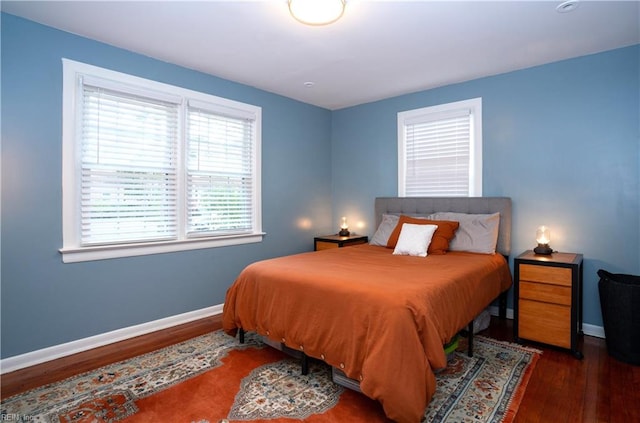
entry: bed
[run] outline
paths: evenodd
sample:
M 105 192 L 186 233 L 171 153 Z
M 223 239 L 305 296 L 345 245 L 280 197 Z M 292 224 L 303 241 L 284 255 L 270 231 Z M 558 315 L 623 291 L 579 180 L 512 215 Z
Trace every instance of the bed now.
M 303 356 L 323 360 L 357 382 L 363 394 L 379 401 L 388 417 L 398 422 L 419 422 L 435 390 L 435 370 L 447 365 L 443 346 L 496 299 L 500 298 L 501 315 L 506 309 L 506 294 L 512 282 L 507 258 L 510 252 L 511 200 L 503 197 L 459 198 L 410 198 L 384 197 L 375 199 L 376 231 L 369 244 L 306 253 L 260 261 L 247 266 L 228 290 L 223 310 L 223 329 L 230 335 L 252 331 Z M 462 222 L 468 216 L 490 216 L 499 217 L 494 240 L 494 253 L 459 250 L 461 243 L 451 242 L 445 254 L 429 253 L 426 257 L 394 253 L 405 240 L 408 229 L 424 232 L 424 218 L 444 223 L 453 221 L 438 218 L 456 216 L 461 218 L 454 237 L 462 233 Z M 393 249 L 378 240 L 384 225 L 390 228 L 388 220 L 401 219 L 413 223 L 417 217 L 422 219 L 419 224 L 398 225 L 394 228 L 397 244 Z M 439 228 L 447 226 L 439 223 L 428 247 L 435 246 Z

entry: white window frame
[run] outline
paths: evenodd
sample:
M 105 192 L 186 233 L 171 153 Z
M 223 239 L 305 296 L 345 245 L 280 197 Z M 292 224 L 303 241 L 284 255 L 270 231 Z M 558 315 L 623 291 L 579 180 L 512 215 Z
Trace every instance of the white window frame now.
M 262 230 L 261 199 L 261 108 L 256 106 L 134 76 L 62 58 L 63 66 L 63 100 L 62 169 L 63 247 L 59 250 L 65 263 L 154 254 L 260 242 L 265 234 Z M 79 193 L 80 134 L 81 122 L 76 118 L 80 112 L 78 108 L 82 94 L 81 78 L 97 78 L 103 81 L 111 81 L 115 86 L 128 87 L 129 91 L 151 92 L 173 98 L 179 98 L 181 103 L 180 120 L 184 121 L 188 102 L 202 102 L 238 115 L 251 115 L 253 119 L 252 160 L 253 175 L 252 220 L 252 230 L 248 233 L 188 238 L 186 234 L 186 211 L 184 198 L 186 186 L 185 127 L 184 123 L 179 123 L 178 148 L 178 236 L 176 240 L 106 245 L 82 246 L 80 242 L 80 231 L 79 218 L 80 210 Z
M 432 120 L 442 115 L 463 110 L 468 110 L 470 114 L 470 141 L 469 188 L 468 197 L 482 197 L 482 97 L 433 106 L 401 112 L 397 113 L 398 147 L 398 196 L 406 196 L 406 124 L 420 120 Z

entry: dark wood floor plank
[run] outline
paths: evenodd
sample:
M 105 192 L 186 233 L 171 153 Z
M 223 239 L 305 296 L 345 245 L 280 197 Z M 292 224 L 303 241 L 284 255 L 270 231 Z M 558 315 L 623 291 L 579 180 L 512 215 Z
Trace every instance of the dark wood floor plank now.
M 606 359 L 606 352 L 595 342 L 595 338 L 585 337 L 584 347 L 583 352 L 588 359 L 585 359 L 586 366 L 585 379 L 585 383 L 581 390 L 583 397 L 581 405 L 582 407 L 582 413 L 575 421 L 595 422 L 599 421 L 597 416 L 598 406 L 598 392 L 599 388 L 598 386 L 600 362 L 603 358 L 603 354 Z
M 582 359 L 577 364 L 570 366 L 566 389 L 568 393 L 566 397 L 566 402 L 564 405 L 567 410 L 567 422 L 578 422 L 583 421 L 584 417 L 583 415 L 585 406 L 585 398 L 587 377 L 590 361 Z M 576 386 L 572 383 L 576 380 L 585 380 L 585 385 Z M 588 348 L 583 346 L 583 353 L 588 352 Z
M 541 387 L 541 396 L 542 402 L 538 401 L 534 401 L 535 406 L 541 408 L 541 422 L 549 421 L 544 417 L 554 415 L 554 422 L 561 423 L 567 422 L 568 418 L 566 404 L 567 406 L 567 400 L 566 396 L 568 392 L 566 389 L 569 366 L 575 363 L 569 361 L 574 359 L 571 355 L 564 353 L 560 353 L 554 350 L 545 350 L 546 357 L 542 364 L 547 364 L 547 370 L 545 373 L 544 383 Z
M 633 370 L 627 365 L 613 358 L 609 358 L 609 364 L 611 379 L 609 384 L 611 393 L 610 396 L 611 400 L 610 409 L 611 422 L 640 422 L 640 414 L 639 409 L 640 397 L 634 384 Z M 633 401 L 628 399 L 633 397 Z
M 599 365 L 598 380 L 596 385 L 598 394 L 597 401 L 598 405 L 597 416 L 597 422 L 610 422 L 610 380 L 611 382 L 609 367 L 609 359 L 608 355 L 602 355 L 600 358 L 598 365 Z

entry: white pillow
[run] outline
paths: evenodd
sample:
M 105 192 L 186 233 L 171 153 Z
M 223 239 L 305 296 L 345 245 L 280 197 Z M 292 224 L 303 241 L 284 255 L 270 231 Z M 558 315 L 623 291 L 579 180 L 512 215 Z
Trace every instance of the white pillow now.
M 437 225 L 421 225 L 404 223 L 401 230 L 396 246 L 393 252 L 394 255 L 405 255 L 425 257 L 427 256 L 428 247 L 437 228 Z
M 464 251 L 489 254 L 494 254 L 496 250 L 500 217 L 500 213 L 488 214 L 471 214 L 451 212 L 438 212 L 430 215 L 429 218 L 435 220 L 459 221 L 459 227 L 449 245 L 449 251 Z
M 386 247 L 389 238 L 391 234 L 397 225 L 399 219 L 398 215 L 383 214 L 381 222 L 375 233 L 369 243 L 372 245 L 382 246 Z

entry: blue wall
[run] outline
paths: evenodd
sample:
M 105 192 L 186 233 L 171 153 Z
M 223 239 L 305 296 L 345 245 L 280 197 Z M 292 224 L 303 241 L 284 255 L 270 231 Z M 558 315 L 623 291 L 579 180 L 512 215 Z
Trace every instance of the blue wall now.
M 639 177 L 640 173 L 640 45 L 630 47 L 388 99 L 334 112 L 332 138 L 332 195 L 334 216 L 345 215 L 352 221 L 363 221 L 363 233 L 374 233 L 373 197 L 397 195 L 397 112 L 477 97 L 483 98 L 483 195 L 488 196 L 508 196 L 512 198 L 514 211 L 512 248 L 513 256 L 535 246 L 535 229 L 542 224 L 550 225 L 553 249 L 584 253 L 584 321 L 588 324 L 602 326 L 596 271 L 603 267 L 614 272 L 640 273 Z
M 536 227 L 544 223 L 552 228 L 552 246 L 559 250 L 585 253 L 585 323 L 601 326 L 596 271 L 600 266 L 615 272 L 640 273 L 639 145 L 640 45 L 426 91 L 332 112 L 259 90 L 132 53 L 2 13 L 2 114 L 1 337 L 3 358 L 222 303 L 226 289 L 244 266 L 256 260 L 312 249 L 312 236 L 334 231 L 343 214 L 357 233 L 373 234 L 373 197 L 397 194 L 396 112 L 475 97 L 483 97 L 484 131 L 484 195 L 512 196 L 514 209 L 513 253 L 532 248 Z M 58 250 L 62 246 L 61 205 L 61 137 L 62 57 L 257 105 L 263 107 L 263 228 L 268 235 L 258 244 L 63 265 Z
M 330 202 L 330 111 L 139 55 L 2 13 L 2 87 L 2 158 L 1 341 L 3 358 L 222 303 L 227 288 L 244 266 L 256 260 L 313 249 L 313 235 L 332 230 Z M 63 265 L 58 249 L 62 246 L 61 206 L 62 57 L 79 61 L 260 106 L 263 111 L 262 153 L 263 229 L 267 234 L 262 243 L 158 255 Z

